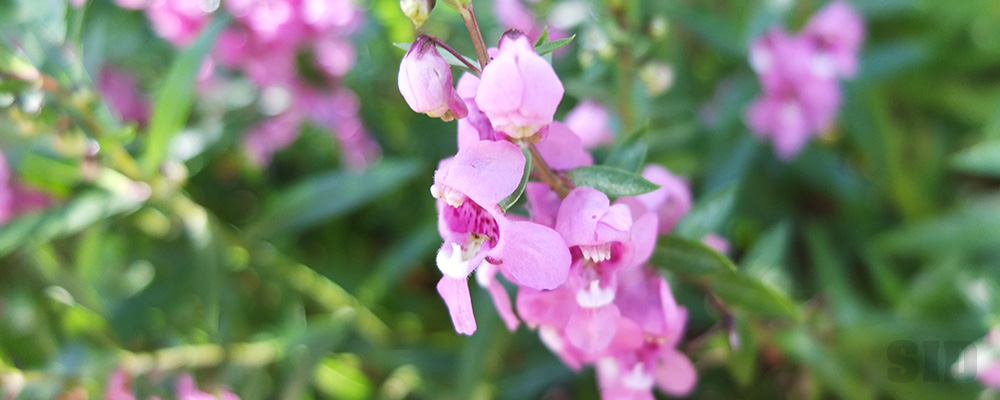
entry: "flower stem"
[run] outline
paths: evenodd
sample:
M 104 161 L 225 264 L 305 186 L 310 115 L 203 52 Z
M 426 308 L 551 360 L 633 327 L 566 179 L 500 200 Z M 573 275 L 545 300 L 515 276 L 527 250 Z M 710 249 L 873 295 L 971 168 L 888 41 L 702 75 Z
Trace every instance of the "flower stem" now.
M 487 52 L 487 49 L 474 12 L 473 6 L 471 3 L 467 5 L 459 7 L 459 11 L 465 23 L 476 51 L 477 57 L 481 68 L 485 68 L 489 60 Z
M 518 142 L 521 146 L 526 147 L 531 155 L 531 159 L 534 169 L 538 172 L 540 179 L 556 192 L 561 199 L 566 197 L 572 188 L 557 175 L 545 161 L 535 145 L 531 141 L 523 140 Z
M 453 55 L 478 76 L 482 75 L 481 74 L 481 70 L 473 64 L 461 54 L 441 40 L 436 37 L 428 36 L 438 47 L 442 48 L 447 51 Z

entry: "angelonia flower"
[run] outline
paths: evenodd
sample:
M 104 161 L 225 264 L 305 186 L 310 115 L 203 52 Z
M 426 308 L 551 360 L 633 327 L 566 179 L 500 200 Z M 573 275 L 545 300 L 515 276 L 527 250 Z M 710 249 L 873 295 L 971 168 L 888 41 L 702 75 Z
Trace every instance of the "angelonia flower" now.
M 222 386 L 214 393 L 202 391 L 198 389 L 193 378 L 190 374 L 184 373 L 178 377 L 175 386 L 175 395 L 171 397 L 180 400 L 239 400 L 239 397 L 231 391 L 228 387 Z M 119 369 L 112 372 L 108 379 L 107 387 L 105 391 L 104 400 L 137 400 L 131 389 L 131 377 L 124 371 Z M 150 400 L 159 398 L 151 396 Z
M 275 112 L 267 112 L 268 118 L 249 131 L 244 144 L 251 161 L 263 165 L 271 161 L 271 155 L 297 140 L 299 126 L 309 123 L 327 130 L 339 145 L 342 160 L 349 168 L 364 168 L 379 157 L 380 147 L 366 132 L 358 116 L 357 96 L 342 85 L 343 78 L 353 67 L 357 55 L 348 37 L 361 25 L 363 15 L 353 0 L 226 0 L 221 2 L 224 11 L 233 16 L 233 21 L 220 35 L 211 56 L 204 65 L 198 81 L 205 82 L 216 66 L 241 73 L 263 93 L 281 92 L 287 94 L 288 103 Z M 156 33 L 179 48 L 186 46 L 203 31 L 219 3 L 205 0 L 114 0 L 120 7 L 144 10 Z M 308 63 L 309 74 L 301 72 L 303 59 Z M 276 132 L 283 128 L 290 132 Z
M 509 31 L 500 40 L 497 55 L 483 70 L 475 100 L 478 107 L 490 120 L 494 129 L 516 139 L 535 137 L 539 130 L 552 122 L 556 109 L 564 94 L 563 85 L 549 63 L 534 51 L 532 44 L 526 36 L 517 31 Z
M 679 397 L 691 392 L 698 376 L 690 360 L 677 349 L 687 322 L 687 311 L 675 302 L 667 281 L 648 265 L 660 233 L 667 233 L 691 207 L 691 195 L 685 181 L 659 166 L 648 166 L 642 176 L 662 186 L 651 193 L 612 200 L 595 188 L 530 181 L 523 187 L 525 213 L 508 212 L 509 198 L 520 188 L 526 165 L 531 171 L 543 167 L 527 165 L 526 153 L 545 164 L 544 170 L 560 179 L 564 171 L 594 164 L 586 148 L 612 141 L 607 111 L 595 102 L 583 102 L 566 124 L 553 118 L 563 95 L 563 85 L 548 62 L 536 54 L 527 37 L 516 31 L 505 34 L 479 78 L 471 73 L 462 74 L 452 95 L 451 76 L 447 65 L 417 59 L 419 40 L 402 61 L 399 88 L 415 111 L 450 109 L 453 94 L 462 102 L 468 113 L 457 121 L 458 153 L 439 162 L 430 190 L 438 212 L 438 231 L 443 240 L 435 261 L 442 275 L 436 287 L 448 310 L 456 332 L 470 336 L 477 330 L 468 281 L 473 273 L 477 284 L 488 292 L 501 319 L 512 332 L 522 324 L 538 332 L 541 341 L 571 368 L 596 367 L 603 399 L 652 399 L 654 390 Z M 420 62 L 441 72 L 421 74 L 411 72 Z M 426 101 L 411 101 L 418 90 Z M 576 132 L 569 122 L 576 124 L 584 133 Z
M 972 376 L 985 386 L 996 389 L 1000 389 L 1000 326 L 994 326 L 983 339 L 971 345 L 961 353 L 952 368 L 954 375 L 963 376 Z
M 799 35 L 792 35 L 777 27 L 773 28 L 752 43 L 749 52 L 750 64 L 758 76 L 764 94 L 750 105 L 745 116 L 747 124 L 758 137 L 772 142 L 779 157 L 786 160 L 795 156 L 811 138 L 832 124 L 838 111 L 840 100 L 840 89 L 837 79 L 852 77 L 856 70 L 858 53 L 864 34 L 863 20 L 844 1 L 836 1 L 829 4 L 813 17 Z
M 469 113 L 465 103 L 454 88 L 450 66 L 439 54 L 435 44 L 429 36 L 420 35 L 407 52 L 400 65 L 398 80 L 399 90 L 408 104 L 415 112 L 424 113 L 433 118 L 440 118 L 444 121 L 464 118 Z

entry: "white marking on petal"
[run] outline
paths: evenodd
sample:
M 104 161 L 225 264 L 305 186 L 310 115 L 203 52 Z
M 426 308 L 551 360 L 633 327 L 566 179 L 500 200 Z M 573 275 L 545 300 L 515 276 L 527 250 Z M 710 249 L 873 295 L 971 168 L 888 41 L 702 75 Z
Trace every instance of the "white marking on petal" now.
M 496 272 L 493 265 L 488 262 L 484 260 L 479 264 L 476 270 L 476 280 L 479 286 L 484 288 L 488 288 L 494 279 L 494 275 Z
M 538 331 L 540 339 L 552 352 L 557 353 L 561 352 L 564 347 L 564 342 L 555 328 L 548 326 L 541 326 Z
M 463 251 L 460 245 L 456 243 L 451 243 L 451 251 L 449 252 L 446 248 L 442 248 L 437 254 L 436 259 L 437 266 L 442 273 L 447 276 L 458 279 L 465 279 L 471 272 L 469 264 L 462 256 Z
M 587 308 L 597 308 L 609 304 L 615 300 L 615 291 L 609 288 L 601 288 L 598 280 L 592 280 L 586 288 L 578 290 L 576 296 L 577 303 L 582 307 Z
M 648 390 L 652 388 L 654 383 L 654 377 L 645 371 L 644 364 L 640 362 L 635 364 L 633 368 L 626 374 L 622 378 L 622 384 L 626 387 L 633 390 Z

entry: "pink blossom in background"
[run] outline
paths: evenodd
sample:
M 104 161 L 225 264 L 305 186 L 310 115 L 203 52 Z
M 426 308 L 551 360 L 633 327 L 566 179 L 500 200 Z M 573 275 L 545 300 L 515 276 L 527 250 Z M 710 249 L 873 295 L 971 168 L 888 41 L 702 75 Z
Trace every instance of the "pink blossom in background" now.
M 787 160 L 798 154 L 811 138 L 832 124 L 839 109 L 840 88 L 836 78 L 853 76 L 857 66 L 857 56 L 864 34 L 863 20 L 845 2 L 837 1 L 830 4 L 814 16 L 799 35 L 792 35 L 777 27 L 773 28 L 752 43 L 749 50 L 750 65 L 758 75 L 763 91 L 762 96 L 752 102 L 745 114 L 746 123 L 758 137 L 771 141 L 779 158 Z
M 662 166 L 651 164 L 644 168 L 642 176 L 660 187 L 654 191 L 637 196 L 619 198 L 618 202 L 628 205 L 634 213 L 652 212 L 658 214 L 658 233 L 663 234 L 671 232 L 678 221 L 689 212 L 692 206 L 692 196 L 687 182 L 681 178 L 676 176 Z
M 858 53 L 864 40 L 865 30 L 863 19 L 848 3 L 838 0 L 827 4 L 809 20 L 801 33 L 812 45 L 816 51 L 812 64 L 814 73 L 821 76 L 850 78 L 856 74 Z
M 613 137 L 610 125 L 610 119 L 606 108 L 599 103 L 593 100 L 586 100 L 581 102 L 566 115 L 566 125 L 575 133 L 579 136 L 584 147 L 588 149 L 613 143 Z
M 204 8 L 207 3 L 203 0 L 151 0 L 146 11 L 147 15 L 154 30 L 157 34 L 178 47 L 184 47 L 193 42 L 207 24 L 210 17 L 210 10 Z
M 287 115 L 278 115 L 256 127 L 245 136 L 244 146 L 251 160 L 261 165 L 269 163 L 274 153 L 286 147 L 297 139 L 300 122 L 310 122 L 331 132 L 331 138 L 338 143 L 342 159 L 346 166 L 353 169 L 365 168 L 380 157 L 381 149 L 364 128 L 358 115 L 357 97 L 342 85 L 342 79 L 354 65 L 356 53 L 348 37 L 363 23 L 364 15 L 352 0 L 227 0 L 220 2 L 235 19 L 220 35 L 212 54 L 199 74 L 199 89 L 210 90 L 214 87 L 211 76 L 217 65 L 242 73 L 261 90 L 279 89 L 293 93 L 293 103 L 288 108 Z M 201 0 L 115 0 L 119 6 L 134 9 L 144 9 L 157 34 L 179 47 L 187 45 L 204 30 L 213 10 L 204 7 L 212 3 Z M 308 82 L 298 73 L 298 61 L 303 54 L 311 55 L 315 68 L 323 73 L 318 83 Z
M 251 129 L 245 138 L 243 145 L 254 164 L 265 165 L 270 163 L 275 152 L 288 146 L 298 138 L 299 126 L 302 120 L 299 114 L 292 112 L 286 112 L 264 121 Z
M 239 400 L 239 397 L 231 391 L 228 387 L 222 386 L 214 393 L 206 392 L 199 390 L 193 377 L 190 374 L 184 373 L 177 378 L 175 385 L 175 396 L 170 397 L 180 400 Z M 117 369 L 109 376 L 104 396 L 104 400 L 135 400 L 136 398 L 132 391 L 130 382 L 131 378 L 124 370 Z M 150 400 L 154 399 L 158 399 L 158 397 L 150 397 Z
M 134 122 L 144 126 L 148 121 L 150 109 L 149 101 L 139 89 L 137 80 L 132 76 L 121 70 L 108 66 L 101 69 L 97 84 L 99 91 L 106 100 L 114 113 L 124 122 Z
M 498 21 L 503 28 L 519 30 L 528 36 L 533 44 L 538 39 L 547 27 L 550 40 L 556 40 L 564 38 L 568 36 L 566 32 L 545 23 L 545 21 L 539 21 L 524 0 L 495 0 L 493 3 L 493 11 Z M 537 2 L 537 0 L 526 0 L 533 3 Z

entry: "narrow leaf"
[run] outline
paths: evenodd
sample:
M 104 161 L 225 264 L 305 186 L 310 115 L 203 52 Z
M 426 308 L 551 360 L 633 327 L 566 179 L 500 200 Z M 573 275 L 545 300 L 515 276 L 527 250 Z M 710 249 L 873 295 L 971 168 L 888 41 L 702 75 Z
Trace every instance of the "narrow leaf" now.
M 566 175 L 575 186 L 584 186 L 594 188 L 612 197 L 634 196 L 650 192 L 660 187 L 637 174 L 617 168 L 608 166 L 584 166 L 568 171 Z
M 649 147 L 646 142 L 641 140 L 631 144 L 626 144 L 613 150 L 604 163 L 604 165 L 615 167 L 627 171 L 636 173 L 640 173 L 644 166 Z
M 730 260 L 701 242 L 674 235 L 661 236 L 657 242 L 656 248 L 650 263 L 666 270 L 688 275 L 707 275 L 723 273 L 733 273 L 737 270 Z
M 536 46 L 535 49 L 536 53 L 543 56 L 565 46 L 569 44 L 574 40 L 576 35 L 572 35 L 572 36 L 554 41 L 549 42 L 539 46 Z
M 547 26 L 543 27 L 543 31 L 539 37 L 534 44 L 534 47 L 537 48 L 549 42 L 549 35 L 547 30 Z
M 522 148 L 522 151 L 525 157 L 525 165 L 520 184 L 513 193 L 499 203 L 500 208 L 505 212 L 519 200 L 525 189 L 530 174 L 531 164 L 531 154 L 526 148 Z
M 78 232 L 99 221 L 121 214 L 133 211 L 142 204 L 142 199 L 113 194 L 99 190 L 95 190 L 77 195 L 62 205 L 48 209 L 42 212 L 24 215 L 11 220 L 0 228 L 0 257 L 4 256 L 23 245 L 42 242 Z
M 1000 177 L 1000 140 L 994 140 L 980 143 L 957 154 L 952 160 L 952 166 L 959 171 L 972 174 L 976 174 Z
M 176 134 L 182 130 L 188 118 L 195 99 L 194 88 L 198 73 L 206 56 L 213 46 L 217 37 L 229 22 L 229 18 L 219 18 L 215 19 L 196 41 L 179 56 L 173 64 L 156 97 L 150 120 L 146 148 L 141 161 L 144 172 L 151 175 L 157 170 L 166 157 L 169 143 Z
M 419 172 L 419 168 L 415 163 L 407 161 L 383 162 L 361 173 L 339 170 L 322 174 L 303 180 L 292 187 L 276 195 L 266 206 L 262 216 L 248 228 L 248 235 L 273 237 L 302 231 L 355 209 L 407 182 Z
M 691 211 L 679 221 L 674 233 L 692 239 L 699 240 L 709 233 L 719 230 L 729 218 L 734 204 L 737 191 L 737 185 L 733 184 L 717 191 L 705 197 L 696 203 Z
M 715 276 L 711 283 L 712 291 L 724 301 L 731 305 L 742 308 L 751 313 L 762 315 L 791 317 L 798 320 L 798 308 L 795 302 L 775 288 L 751 276 L 741 273 L 721 274 Z

